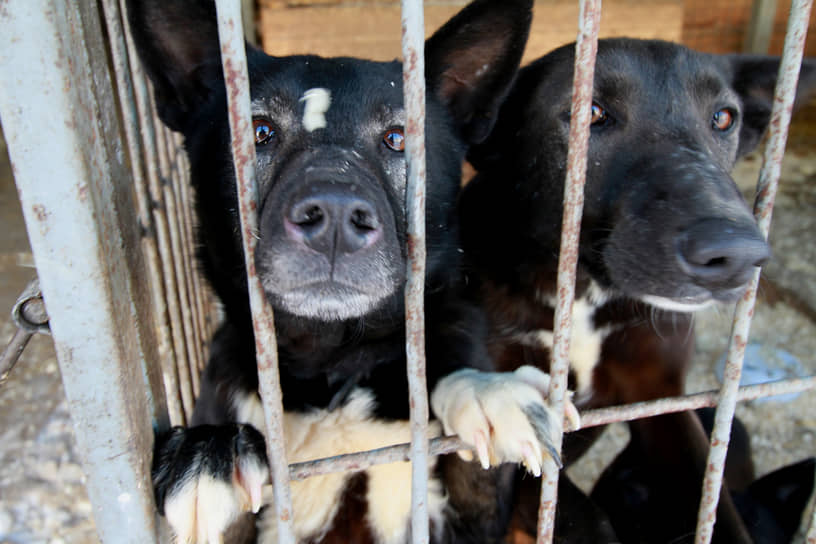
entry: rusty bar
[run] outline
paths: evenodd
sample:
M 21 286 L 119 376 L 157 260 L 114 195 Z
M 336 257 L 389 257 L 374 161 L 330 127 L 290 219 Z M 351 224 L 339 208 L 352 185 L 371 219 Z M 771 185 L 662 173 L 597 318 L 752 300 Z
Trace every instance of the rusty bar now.
M 175 356 L 170 336 L 164 288 L 154 223 L 152 217 L 145 170 L 143 143 L 140 134 L 140 123 L 126 41 L 119 4 L 114 0 L 103 0 L 102 4 L 111 52 L 113 72 L 115 76 L 130 162 L 134 191 L 136 197 L 138 218 L 143 232 L 141 247 L 145 257 L 151 294 L 152 311 L 157 341 L 158 362 L 164 384 L 166 402 L 171 424 L 181 424 L 184 420 L 182 407 L 178 392 L 177 374 L 167 372 L 167 368 L 173 368 Z
M 791 9 L 771 115 L 768 139 L 763 156 L 763 164 L 760 172 L 754 211 L 760 229 L 766 239 L 770 228 L 774 200 L 778 184 L 804 48 L 812 0 L 793 0 Z M 760 272 L 758 267 L 745 294 L 737 303 L 722 388 L 715 417 L 703 486 L 703 494 L 699 510 L 695 544 L 707 544 L 711 541 L 722 484 L 722 479 L 744 356 L 755 302 Z
M 549 402 L 556 414 L 563 414 L 569 367 L 569 348 L 578 254 L 578 244 L 583 206 L 583 193 L 585 180 L 593 87 L 594 70 L 601 10 L 601 0 L 580 0 L 577 43 L 576 44 L 567 169 L 564 191 L 564 205 L 557 282 L 558 296 L 554 321 L 554 342 L 551 356 Z M 537 542 L 543 544 L 551 542 L 553 538 L 559 469 L 553 459 L 545 460 L 539 509 Z M 560 426 L 552 434 L 553 446 L 559 452 L 562 444 L 562 432 Z
M 412 483 L 411 536 L 413 544 L 420 544 L 429 542 L 429 517 L 427 508 L 428 458 L 428 441 L 427 430 L 429 415 L 426 375 L 424 313 L 424 289 L 426 260 L 425 220 L 426 176 L 425 137 L 424 15 L 422 2 L 418 0 L 401 0 L 401 11 L 403 67 L 403 87 L 406 116 L 405 132 L 406 136 L 407 186 L 406 190 L 408 259 L 405 294 L 407 371 L 409 390 L 411 437 Z
M 719 392 L 717 390 L 676 397 L 669 397 L 646 402 L 642 402 L 619 406 L 591 410 L 581 413 L 580 429 L 617 422 L 634 420 L 663 414 L 697 409 L 698 408 L 716 406 L 719 399 Z M 802 378 L 782 380 L 740 387 L 737 394 L 738 402 L 753 400 L 769 396 L 801 392 L 816 389 L 816 376 Z M 568 428 L 567 431 L 575 431 L 579 428 Z
M 256 160 L 251 115 L 249 85 L 239 0 L 217 0 L 218 28 L 224 77 L 226 83 L 233 156 L 238 192 L 239 208 L 250 304 L 253 320 L 260 392 L 266 421 L 266 439 L 274 489 L 274 506 L 277 517 L 278 542 L 282 544 L 293 544 L 295 540 L 292 523 L 293 516 L 283 426 L 283 410 L 277 356 L 277 347 L 272 309 L 267 301 L 255 267 L 254 253 L 257 243 L 258 222 L 257 217 L 257 187 L 255 173 Z
M 718 390 L 704 392 L 676 397 L 671 397 L 650 401 L 584 411 L 580 415 L 580 427 L 567 427 L 564 432 L 570 432 L 591 427 L 644 418 L 662 414 L 692 410 L 703 407 L 716 406 L 719 396 Z M 410 460 L 410 443 L 406 443 L 370 450 L 292 464 L 289 468 L 290 480 L 298 480 L 336 472 L 364 470 L 375 465 Z M 802 392 L 816 389 L 816 375 L 807 378 L 788 379 L 740 387 L 737 399 L 741 402 L 771 396 Z M 445 436 L 431 439 L 429 443 L 429 454 L 433 456 L 441 455 L 472 448 L 455 436 Z
M 4 383 L 14 366 L 18 361 L 29 341 L 35 333 L 22 329 L 18 328 L 9 343 L 0 356 L 0 386 Z

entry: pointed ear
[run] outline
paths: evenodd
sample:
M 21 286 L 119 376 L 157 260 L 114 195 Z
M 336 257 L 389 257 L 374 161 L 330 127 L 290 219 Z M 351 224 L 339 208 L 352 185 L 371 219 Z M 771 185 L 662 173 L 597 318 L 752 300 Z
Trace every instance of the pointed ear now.
M 478 143 L 488 135 L 494 123 L 499 106 L 506 95 L 517 71 L 528 36 L 532 15 L 532 0 L 476 0 L 468 5 L 428 39 L 425 46 L 426 79 L 429 92 L 434 94 L 450 109 L 467 143 Z
M 747 55 L 727 55 L 726 58 L 732 68 L 732 85 L 742 98 L 744 109 L 738 152 L 739 157 L 754 149 L 761 139 L 769 123 L 773 99 L 774 87 L 777 80 L 780 61 L 779 57 Z M 794 109 L 804 105 L 816 89 L 816 59 L 804 59 L 801 68 Z
M 129 23 L 140 58 L 148 76 L 153 84 L 159 116 L 172 129 L 181 130 L 198 107 L 206 101 L 217 86 L 223 87 L 215 5 L 211 0 L 192 1 L 178 0 L 132 0 L 127 2 Z

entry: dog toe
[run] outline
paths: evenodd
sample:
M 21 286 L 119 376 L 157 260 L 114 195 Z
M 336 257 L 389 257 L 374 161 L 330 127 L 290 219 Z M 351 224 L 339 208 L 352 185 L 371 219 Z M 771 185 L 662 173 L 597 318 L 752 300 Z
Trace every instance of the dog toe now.
M 442 379 L 433 392 L 431 400 L 434 411 L 448 434 L 457 434 L 476 451 L 476 455 L 484 469 L 505 462 L 521 463 L 535 476 L 540 475 L 546 457 L 552 458 L 555 463 L 561 466 L 560 458 L 551 438 L 556 428 L 560 429 L 561 421 L 548 406 L 545 399 L 546 391 L 549 385 L 549 376 L 531 367 L 511 373 L 499 373 L 481 372 L 471 369 L 461 370 Z

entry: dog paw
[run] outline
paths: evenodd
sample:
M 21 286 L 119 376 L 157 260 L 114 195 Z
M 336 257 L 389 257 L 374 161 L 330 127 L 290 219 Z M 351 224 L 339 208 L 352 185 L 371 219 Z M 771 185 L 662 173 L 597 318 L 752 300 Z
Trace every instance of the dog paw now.
M 522 463 L 530 473 L 539 476 L 546 454 L 561 468 L 560 457 L 550 438 L 562 429 L 563 419 L 550 408 L 546 401 L 551 376 L 531 366 L 523 366 L 513 372 L 484 372 L 473 369 L 462 369 L 441 379 L 431 395 L 432 408 L 442 423 L 446 434 L 456 434 L 474 449 L 481 464 L 486 469 L 504 462 Z M 579 415 L 571 400 L 566 399 L 565 415 L 572 422 L 578 423 Z M 467 461 L 472 460 L 471 451 L 463 451 L 458 454 Z
M 189 428 L 175 427 L 156 439 L 152 471 L 154 490 L 159 511 L 165 515 L 179 542 L 190 543 L 222 543 L 223 533 L 242 512 L 251 511 L 256 514 L 262 505 L 261 487 L 270 479 L 264 439 L 260 432 L 248 425 L 228 424 L 219 426 L 203 425 Z

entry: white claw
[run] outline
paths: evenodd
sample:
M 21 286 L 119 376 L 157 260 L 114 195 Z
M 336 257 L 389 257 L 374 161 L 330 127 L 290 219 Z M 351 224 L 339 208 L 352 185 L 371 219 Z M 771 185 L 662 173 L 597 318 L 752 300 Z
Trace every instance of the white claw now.
M 490 462 L 487 443 L 486 438 L 481 431 L 477 431 L 474 437 L 474 443 L 477 453 L 479 459 L 481 464 L 484 469 L 490 469 Z
M 534 453 L 532 445 L 529 442 L 522 445 L 522 455 L 524 459 L 524 464 L 533 475 L 537 477 L 541 476 L 541 466 L 537 457 Z

